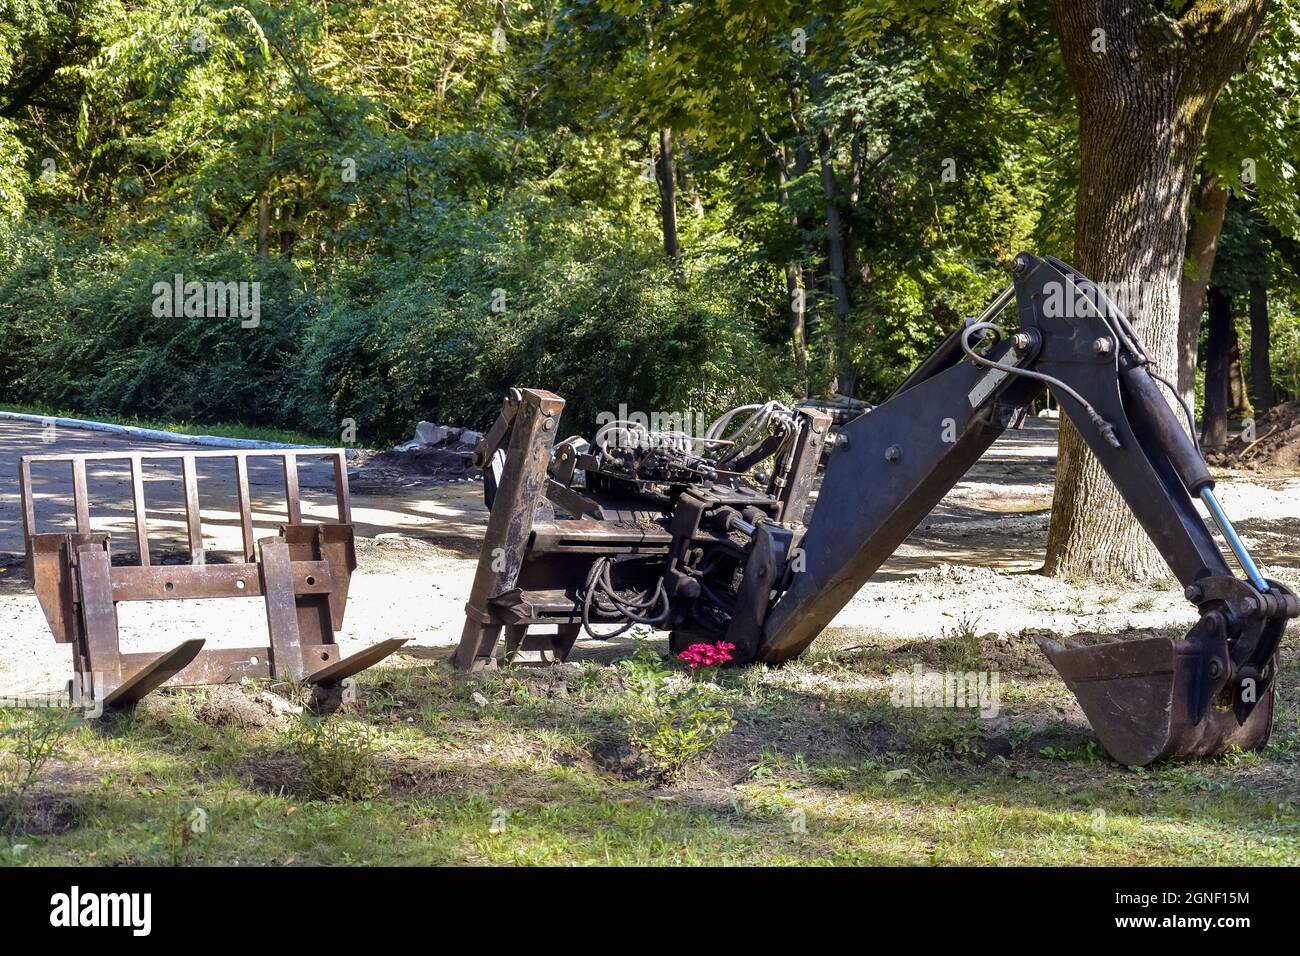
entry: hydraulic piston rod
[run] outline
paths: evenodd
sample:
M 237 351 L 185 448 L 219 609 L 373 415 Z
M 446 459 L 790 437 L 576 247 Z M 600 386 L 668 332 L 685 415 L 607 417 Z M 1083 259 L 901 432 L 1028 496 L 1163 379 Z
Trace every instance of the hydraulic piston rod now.
M 1269 587 L 1213 492 L 1213 488 L 1207 485 L 1200 490 L 1200 497 L 1205 504 L 1251 584 L 1262 593 L 1269 591 Z

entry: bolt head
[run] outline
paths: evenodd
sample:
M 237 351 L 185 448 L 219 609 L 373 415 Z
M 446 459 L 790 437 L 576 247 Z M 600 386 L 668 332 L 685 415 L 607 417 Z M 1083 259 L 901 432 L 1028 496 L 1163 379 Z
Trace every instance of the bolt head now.
M 1094 352 L 1098 355 L 1108 355 L 1112 351 L 1113 345 L 1112 340 L 1108 337 L 1103 336 L 1098 338 L 1094 342 Z
M 1014 348 L 1018 351 L 1023 351 L 1029 348 L 1032 343 L 1032 339 L 1028 332 L 1017 332 L 1012 337 L 1011 341 Z
M 885 452 L 885 459 L 887 462 L 894 463 L 898 462 L 901 458 L 901 447 L 897 445 L 890 445 Z
M 1029 261 L 1027 256 L 1020 254 L 1014 259 L 1012 268 L 1015 274 L 1022 274 L 1029 268 Z

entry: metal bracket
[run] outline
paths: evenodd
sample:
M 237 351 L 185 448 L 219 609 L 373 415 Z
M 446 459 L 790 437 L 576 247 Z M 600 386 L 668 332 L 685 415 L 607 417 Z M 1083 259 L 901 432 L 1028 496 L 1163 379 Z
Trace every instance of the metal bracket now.
M 550 392 L 537 389 L 512 389 L 496 423 L 483 441 L 484 455 L 475 457 L 487 479 L 497 449 L 508 426 L 511 438 L 497 481 L 493 482 L 489 520 L 467 606 L 467 616 L 459 645 L 452 657 L 453 666 L 463 670 L 495 667 L 495 652 L 504 625 L 496 620 L 484 621 L 473 609 L 497 609 L 493 601 L 516 587 L 540 503 L 546 502 L 552 451 L 564 400 Z

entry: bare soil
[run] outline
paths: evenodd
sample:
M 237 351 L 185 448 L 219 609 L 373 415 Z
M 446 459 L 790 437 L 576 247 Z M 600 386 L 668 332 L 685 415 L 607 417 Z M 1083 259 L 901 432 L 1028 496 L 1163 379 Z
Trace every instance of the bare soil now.
M 1300 401 L 1292 401 L 1275 407 L 1256 418 L 1253 437 L 1243 434 L 1232 439 L 1222 450 L 1208 453 L 1207 458 L 1211 464 L 1269 474 L 1294 474 L 1300 471 Z
M 351 463 L 357 467 L 349 469 L 349 482 L 353 490 L 377 493 L 447 481 L 478 481 L 478 473 L 472 463 L 472 452 L 461 446 L 446 447 L 421 446 L 405 451 L 392 450 L 361 455 Z

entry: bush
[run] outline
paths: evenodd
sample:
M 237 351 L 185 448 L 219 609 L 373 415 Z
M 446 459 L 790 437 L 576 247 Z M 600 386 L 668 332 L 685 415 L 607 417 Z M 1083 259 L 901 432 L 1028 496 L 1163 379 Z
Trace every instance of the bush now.
M 716 414 L 736 404 L 768 397 L 793 398 L 793 384 L 782 370 L 785 344 L 765 339 L 779 274 L 760 266 L 737 264 L 732 249 L 703 245 L 686 278 L 665 260 L 652 224 L 628 225 L 606 210 L 573 207 L 532 196 L 490 211 L 448 204 L 420 234 L 433 236 L 418 256 L 399 249 L 389 255 L 295 263 L 276 257 L 264 261 L 232 241 L 190 250 L 147 239 L 123 240 L 112 246 L 70 241 L 53 227 L 25 224 L 0 243 L 0 400 L 74 411 L 200 422 L 225 421 L 337 436 L 344 418 L 356 421 L 358 441 L 375 447 L 406 438 L 420 418 L 485 428 L 494 418 L 506 389 L 519 385 L 543 386 L 567 398 L 565 432 L 590 432 L 600 411 L 630 410 Z M 260 281 L 261 324 L 242 329 L 238 319 L 154 317 L 152 287 L 179 273 L 191 281 Z
M 620 663 L 629 697 L 629 708 L 626 716 L 629 740 L 650 759 L 659 773 L 666 778 L 678 777 L 693 761 L 731 730 L 735 723 L 724 692 L 716 686 L 668 670 L 658 656 L 648 649 L 642 648 L 634 659 Z
M 80 723 L 80 717 L 74 712 L 59 708 L 36 708 L 21 712 L 24 720 L 6 720 L 0 732 L 0 828 L 12 835 L 21 831 L 27 814 L 27 796 L 38 781 L 42 770 L 50 759 L 59 756 L 63 741 Z
M 331 720 L 305 715 L 302 719 L 290 726 L 286 732 L 290 746 L 303 761 L 309 784 L 317 796 L 347 800 L 368 800 L 380 795 L 386 786 L 387 775 L 375 760 L 377 734 L 371 728 L 347 721 Z
M 265 264 L 234 248 L 206 255 L 189 255 L 139 246 L 99 248 L 65 246 L 58 235 L 42 235 L 21 243 L 9 268 L 0 273 L 0 312 L 5 316 L 0 341 L 0 398 L 86 412 L 199 421 L 228 421 L 289 427 L 301 417 L 285 401 L 304 315 L 311 301 L 294 287 L 292 270 L 282 263 Z M 153 314 L 154 283 L 171 281 L 178 272 L 188 281 L 259 281 L 261 321 L 257 328 L 241 328 L 239 318 L 158 317 Z

